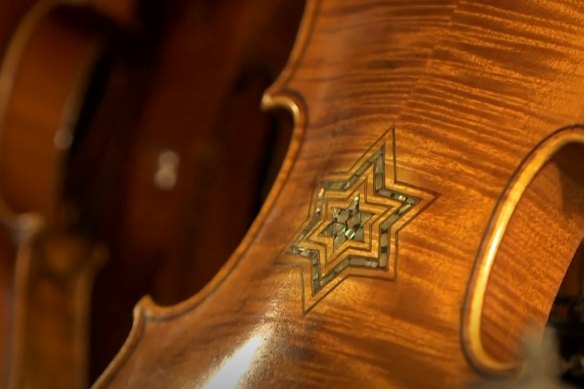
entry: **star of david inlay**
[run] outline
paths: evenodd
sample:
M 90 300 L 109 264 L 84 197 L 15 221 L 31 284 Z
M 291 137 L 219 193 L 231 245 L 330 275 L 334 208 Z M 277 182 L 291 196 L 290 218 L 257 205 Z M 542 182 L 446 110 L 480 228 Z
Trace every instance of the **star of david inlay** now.
M 395 279 L 396 273 L 397 247 L 399 231 L 426 207 L 437 196 L 431 192 L 400 182 L 396 177 L 395 131 L 393 126 L 365 153 L 349 171 L 333 174 L 324 181 L 316 194 L 307 220 L 288 249 L 289 254 L 304 258 L 302 262 L 304 291 L 303 305 L 305 312 L 349 275 L 390 279 Z

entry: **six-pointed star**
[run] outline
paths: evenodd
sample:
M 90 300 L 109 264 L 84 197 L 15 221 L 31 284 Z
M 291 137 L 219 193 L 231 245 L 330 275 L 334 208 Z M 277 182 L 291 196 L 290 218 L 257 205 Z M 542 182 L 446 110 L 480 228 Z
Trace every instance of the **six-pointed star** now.
M 397 256 L 397 232 L 407 223 L 435 196 L 428 192 L 400 182 L 396 179 L 395 166 L 395 155 L 393 154 L 390 174 L 391 182 L 387 184 L 385 164 L 385 135 L 341 178 L 324 181 L 311 208 L 311 214 L 294 241 L 289 247 L 289 254 L 304 257 L 309 268 L 304 271 L 305 301 L 319 299 L 315 296 L 325 289 L 332 289 L 346 276 L 352 274 L 393 279 L 395 275 L 395 256 Z M 309 295 L 306 288 L 307 284 L 311 285 Z

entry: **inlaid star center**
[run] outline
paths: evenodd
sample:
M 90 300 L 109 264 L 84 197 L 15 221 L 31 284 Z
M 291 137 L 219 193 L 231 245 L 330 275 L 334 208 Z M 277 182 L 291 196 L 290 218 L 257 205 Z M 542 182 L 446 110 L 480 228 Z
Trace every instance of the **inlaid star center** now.
M 332 220 L 319 235 L 332 237 L 333 241 L 333 251 L 338 249 L 342 244 L 348 240 L 353 240 L 363 242 L 364 240 L 364 231 L 363 226 L 372 216 L 372 214 L 365 212 L 361 212 L 359 209 L 360 196 L 358 194 L 347 208 L 332 208 Z

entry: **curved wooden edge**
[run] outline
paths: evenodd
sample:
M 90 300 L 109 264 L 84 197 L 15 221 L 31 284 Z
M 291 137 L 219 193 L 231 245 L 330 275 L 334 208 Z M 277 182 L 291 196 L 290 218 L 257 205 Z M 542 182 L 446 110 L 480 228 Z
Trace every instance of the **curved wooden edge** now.
M 299 63 L 302 59 L 309 40 L 320 0 L 307 0 L 306 7 L 295 44 L 287 64 L 278 78 L 264 94 L 261 104 L 263 109 L 285 108 L 293 115 L 294 127 L 291 140 L 284 160 L 273 185 L 266 199 L 254 221 L 243 239 L 233 253 L 219 271 L 205 287 L 188 299 L 173 306 L 165 307 L 158 305 L 148 296 L 143 297 L 136 305 L 133 312 L 134 318 L 133 325 L 127 338 L 121 349 L 91 388 L 105 388 L 120 368 L 125 364 L 141 338 L 145 326 L 148 321 L 160 322 L 170 320 L 191 311 L 212 294 L 225 280 L 238 264 L 263 226 L 266 219 L 287 181 L 293 166 L 297 158 L 307 125 L 307 108 L 301 95 L 287 88 L 287 84 L 296 71 Z
M 504 374 L 509 373 L 519 367 L 515 364 L 501 361 L 489 354 L 482 343 L 481 330 L 481 322 L 485 297 L 492 268 L 505 232 L 518 204 L 526 190 L 537 174 L 548 161 L 564 146 L 574 143 L 584 144 L 584 125 L 572 125 L 558 130 L 542 140 L 525 158 L 514 173 L 502 194 L 491 217 L 476 258 L 469 283 L 462 313 L 462 339 L 463 349 L 470 363 L 481 372 L 488 374 Z
M 227 261 L 209 283 L 204 286 L 200 291 L 190 298 L 173 306 L 164 307 L 156 304 L 148 295 L 141 299 L 135 309 L 142 310 L 145 319 L 155 321 L 165 321 L 181 315 L 193 309 L 212 294 L 223 282 L 239 262 L 257 236 L 288 178 L 297 157 L 301 142 L 304 135 L 305 121 L 304 116 L 299 113 L 304 112 L 303 105 L 294 95 L 280 95 L 274 98 L 267 98 L 271 107 L 284 107 L 292 113 L 295 123 L 292 138 L 282 166 L 266 200 L 251 226 L 241 242 Z
M 286 65 L 274 83 L 268 89 L 264 94 L 262 102 L 262 108 L 267 109 L 277 107 L 283 107 L 291 110 L 294 115 L 299 114 L 292 109 L 288 102 L 278 99 L 277 96 L 283 97 L 283 92 L 300 65 L 304 57 L 312 35 L 316 19 L 319 13 L 321 0 L 306 0 L 305 10 L 301 21 L 295 43 L 293 47 Z M 296 116 L 293 118 L 296 120 Z
M 60 343 L 64 347 L 68 347 L 70 368 L 58 374 L 58 383 L 77 388 L 87 387 L 89 364 L 88 344 L 90 292 L 98 269 L 102 266 L 106 259 L 107 253 L 103 247 L 94 245 L 90 242 L 76 237 L 72 238 L 74 261 L 67 268 L 55 267 L 54 263 L 48 262 L 38 252 L 39 244 L 46 248 L 47 241 L 55 238 L 43 228 L 42 221 L 39 215 L 27 214 L 14 230 L 18 243 L 15 263 L 13 313 L 12 321 L 13 333 L 10 339 L 11 359 L 7 388 L 19 388 L 38 385 L 39 381 L 33 378 L 38 368 L 46 369 L 44 361 L 34 362 L 34 355 L 48 350 L 44 344 L 35 342 L 32 335 L 41 327 L 43 322 L 34 310 L 39 290 L 34 287 L 35 282 L 47 282 L 59 286 L 70 285 L 75 289 L 67 298 L 60 300 L 61 304 L 74 306 L 75 315 L 59 317 L 62 323 L 72 323 L 72 330 L 66 334 L 66 343 Z
M 3 136 L 4 130 L 4 123 L 6 112 L 13 86 L 13 82 L 22 56 L 25 50 L 26 45 L 40 20 L 55 7 L 68 0 L 45 0 L 37 3 L 27 12 L 19 23 L 15 32 L 8 44 L 0 66 L 0 140 Z M 6 225 L 10 227 L 15 224 L 8 221 L 16 221 L 18 217 L 10 208 L 1 194 L 1 186 L 0 189 L 0 218 Z
M 14 240 L 19 243 L 16 254 L 14 276 L 15 280 L 14 291 L 14 297 L 12 323 L 13 332 L 10 340 L 11 358 L 9 365 L 7 381 L 7 388 L 16 388 L 21 386 L 21 382 L 23 367 L 24 348 L 25 334 L 23 330 L 23 323 L 25 322 L 26 310 L 26 288 L 19 280 L 25 279 L 29 273 L 32 246 L 33 240 L 40 234 L 44 227 L 43 219 L 38 214 L 23 214 L 18 217 L 7 219 L 1 219 L 14 236 Z
M 0 143 L 3 139 L 6 130 L 5 125 L 8 106 L 10 105 L 11 97 L 14 87 L 14 82 L 30 41 L 36 35 L 39 24 L 56 9 L 66 6 L 78 6 L 86 4 L 86 0 L 42 0 L 35 4 L 24 15 L 18 24 L 0 64 Z M 84 70 L 75 75 L 75 87 L 63 103 L 63 109 L 59 126 L 55 135 L 71 130 L 70 124 L 75 122 L 83 101 L 80 97 L 86 89 L 90 79 L 90 72 L 85 70 L 90 69 L 92 63 L 94 63 L 100 51 L 100 46 L 97 41 L 92 41 L 87 54 L 80 59 L 78 69 Z M 11 208 L 2 194 L 2 183 L 0 183 L 0 213 L 8 219 L 15 219 L 19 217 Z M 55 144 L 56 153 L 61 165 L 65 162 L 68 146 Z M 60 188 L 64 179 L 60 173 L 58 179 Z M 29 210 L 33 213 L 38 210 Z M 49 215 L 42 215 L 46 218 Z
M 71 0 L 42 0 L 37 3 L 27 12 L 19 23 L 17 29 L 9 42 L 0 67 L 0 121 L 4 118 L 10 94 L 12 90 L 14 78 L 27 43 L 41 19 L 45 16 L 52 10 L 61 5 L 80 3 L 79 1 Z

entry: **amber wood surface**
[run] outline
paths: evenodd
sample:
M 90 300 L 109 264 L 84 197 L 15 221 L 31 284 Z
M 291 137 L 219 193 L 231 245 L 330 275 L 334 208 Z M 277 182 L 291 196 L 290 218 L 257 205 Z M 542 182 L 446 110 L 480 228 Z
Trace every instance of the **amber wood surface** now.
M 584 130 L 576 125 L 584 119 L 580 96 L 584 83 L 583 4 L 569 1 L 516 2 L 432 1 L 404 2 L 391 1 L 313 0 L 308 4 L 294 52 L 280 79 L 265 95 L 266 106 L 284 105 L 295 115 L 295 132 L 284 166 L 256 222 L 229 261 L 203 291 L 176 307 L 160 308 L 146 298 L 136 307 L 134 326 L 129 339 L 95 387 L 225 387 L 235 384 L 245 387 L 457 387 L 475 380 L 483 373 L 504 373 L 512 371 L 518 333 L 532 322 L 542 327 L 558 288 L 584 233 L 583 181 L 580 154 Z M 333 284 L 311 287 L 311 260 L 290 246 L 302 247 L 315 214 L 332 221 L 330 182 L 369 175 L 382 168 L 366 164 L 376 150 L 384 150 L 383 187 L 412 191 L 425 207 L 414 207 L 406 223 L 384 236 L 368 226 L 373 248 L 389 240 L 389 264 L 386 269 L 364 269 L 351 265 L 334 276 L 323 257 L 314 278 L 332 274 Z M 383 199 L 366 209 L 372 214 L 396 205 L 392 200 Z M 370 199 L 376 184 L 364 180 L 360 199 Z M 325 229 L 314 236 L 332 248 Z M 320 196 L 325 199 L 322 213 L 317 212 Z M 370 166 L 359 176 L 359 166 Z

